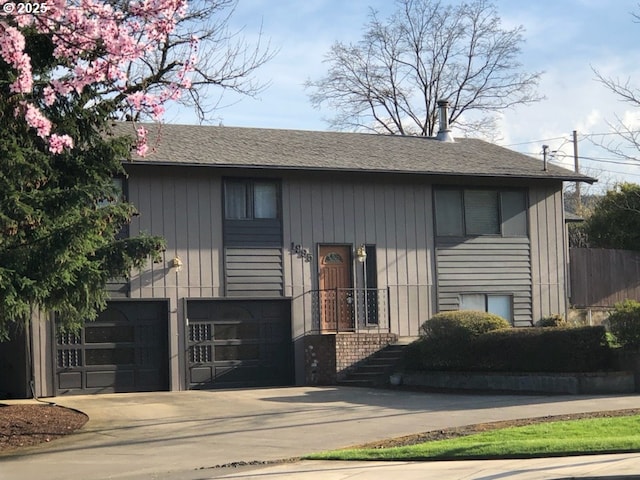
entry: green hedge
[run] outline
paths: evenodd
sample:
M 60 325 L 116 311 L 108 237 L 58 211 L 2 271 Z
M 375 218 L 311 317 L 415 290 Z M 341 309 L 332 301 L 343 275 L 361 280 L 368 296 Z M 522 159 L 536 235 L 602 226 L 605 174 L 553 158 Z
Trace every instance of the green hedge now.
M 405 358 L 405 368 L 410 370 L 484 371 L 507 372 L 585 372 L 606 370 L 610 367 L 611 351 L 606 340 L 604 326 L 568 328 L 555 327 L 539 328 L 532 327 L 501 329 L 488 332 L 457 344 L 450 342 L 442 342 L 429 337 L 424 337 L 407 347 Z
M 618 344 L 625 349 L 640 350 L 640 302 L 629 300 L 616 304 L 614 310 L 610 315 L 607 320 L 608 325 Z
M 409 351 L 410 358 L 423 368 L 432 369 L 443 369 L 448 370 L 462 368 L 470 362 L 469 356 L 472 352 L 471 345 L 472 341 L 479 336 L 492 330 L 510 328 L 509 322 L 503 318 L 490 313 L 478 311 L 451 311 L 437 314 L 421 325 L 421 333 L 422 341 L 414 349 Z
M 475 370 L 522 372 L 586 372 L 604 370 L 610 367 L 611 354 L 606 337 L 606 329 L 600 325 L 575 328 L 547 327 L 543 328 L 522 328 L 490 332 L 477 338 L 473 346 L 475 360 L 473 365 L 468 365 Z

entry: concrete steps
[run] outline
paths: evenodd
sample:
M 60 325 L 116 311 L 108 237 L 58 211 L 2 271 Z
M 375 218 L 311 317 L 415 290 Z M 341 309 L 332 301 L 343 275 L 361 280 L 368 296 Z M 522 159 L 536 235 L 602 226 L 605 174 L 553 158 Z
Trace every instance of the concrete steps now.
M 340 385 L 366 387 L 378 387 L 388 385 L 389 381 L 389 376 L 400 363 L 403 357 L 403 352 L 406 345 L 405 343 L 389 345 L 368 358 L 354 370 L 348 373 L 346 377 L 336 382 Z

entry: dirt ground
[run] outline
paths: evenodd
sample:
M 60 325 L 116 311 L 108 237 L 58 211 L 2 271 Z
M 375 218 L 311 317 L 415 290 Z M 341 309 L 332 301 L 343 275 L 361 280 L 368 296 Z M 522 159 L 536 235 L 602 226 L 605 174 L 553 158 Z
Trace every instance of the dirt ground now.
M 6 405 L 0 404 L 0 453 L 48 442 L 72 433 L 80 428 L 88 421 L 88 417 L 83 413 L 62 407 L 45 404 L 34 404 Z M 447 439 L 481 432 L 493 429 L 525 425 L 543 422 L 589 418 L 640 415 L 640 409 L 629 409 L 625 410 L 606 411 L 568 415 L 555 416 L 478 424 L 455 428 L 433 431 L 366 444 L 366 447 L 379 448 L 408 445 L 427 441 Z
M 32 404 L 6 405 L 0 404 L 0 453 L 51 441 L 73 432 L 80 428 L 88 421 L 88 417 L 83 413 L 62 407 L 45 404 Z

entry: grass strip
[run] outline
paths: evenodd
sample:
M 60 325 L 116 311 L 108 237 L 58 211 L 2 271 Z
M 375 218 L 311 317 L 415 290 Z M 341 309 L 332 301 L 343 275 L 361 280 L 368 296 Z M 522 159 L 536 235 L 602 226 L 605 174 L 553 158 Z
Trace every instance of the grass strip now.
M 367 460 L 408 461 L 462 459 L 521 458 L 607 453 L 623 453 L 640 451 L 640 415 L 633 416 L 562 421 L 499 429 L 452 439 L 428 442 L 407 446 L 387 448 L 361 448 L 337 450 L 310 455 L 306 459 L 327 460 Z

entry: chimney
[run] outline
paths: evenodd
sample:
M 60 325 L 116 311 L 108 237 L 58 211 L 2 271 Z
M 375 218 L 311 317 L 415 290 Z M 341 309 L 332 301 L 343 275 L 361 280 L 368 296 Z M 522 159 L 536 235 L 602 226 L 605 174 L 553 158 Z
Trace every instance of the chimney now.
M 437 103 L 439 110 L 439 130 L 436 136 L 436 139 L 441 141 L 448 142 L 454 142 L 454 139 L 452 135 L 449 127 L 448 116 L 448 106 L 449 102 L 446 100 L 438 100 Z

